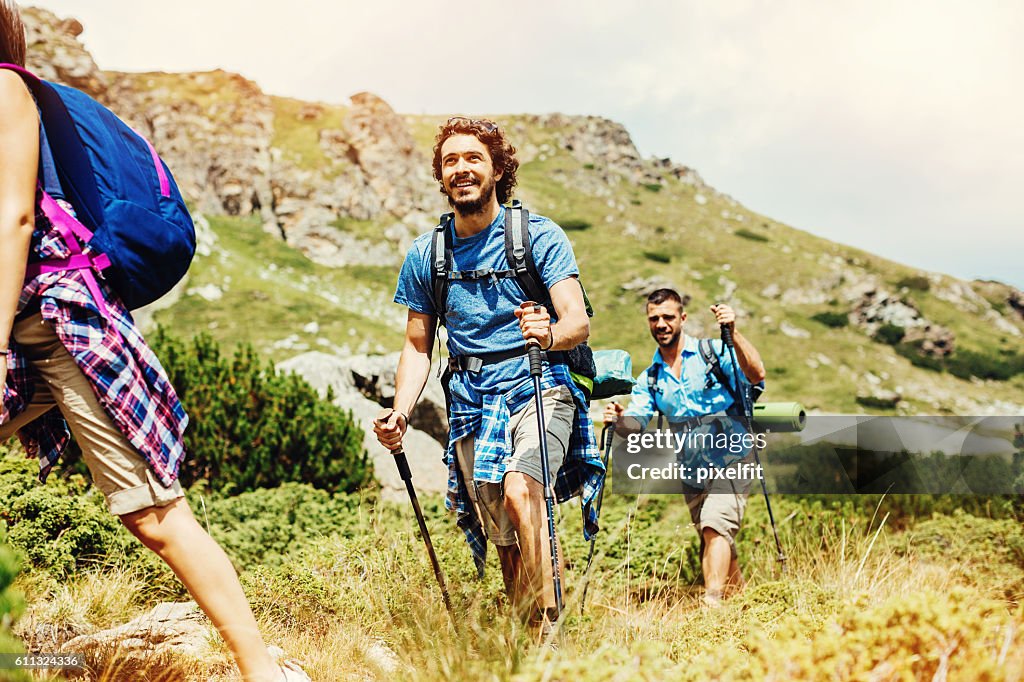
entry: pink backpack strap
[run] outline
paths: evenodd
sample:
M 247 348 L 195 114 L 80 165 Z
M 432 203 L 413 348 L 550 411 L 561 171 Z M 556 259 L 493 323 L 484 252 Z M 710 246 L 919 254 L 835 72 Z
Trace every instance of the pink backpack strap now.
M 26 269 L 26 282 L 42 274 L 54 272 L 80 270 L 102 316 L 109 319 L 109 312 L 102 292 L 94 273 L 110 267 L 111 263 L 105 254 L 89 254 L 83 252 L 79 241 L 86 243 L 94 237 L 92 232 L 66 210 L 46 192 L 42 190 L 40 206 L 45 216 L 59 232 L 65 245 L 72 255 L 66 259 L 52 259 L 28 265 Z

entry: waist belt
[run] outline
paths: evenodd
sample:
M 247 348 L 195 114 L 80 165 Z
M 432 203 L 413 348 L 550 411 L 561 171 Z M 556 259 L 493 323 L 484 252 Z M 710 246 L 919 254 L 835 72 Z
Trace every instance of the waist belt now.
M 526 355 L 528 349 L 524 346 L 519 348 L 472 356 L 468 355 L 452 356 L 448 359 L 448 372 L 466 371 L 479 374 L 483 367 Z M 567 360 L 565 352 L 560 351 L 542 351 L 541 358 L 552 364 L 566 364 Z

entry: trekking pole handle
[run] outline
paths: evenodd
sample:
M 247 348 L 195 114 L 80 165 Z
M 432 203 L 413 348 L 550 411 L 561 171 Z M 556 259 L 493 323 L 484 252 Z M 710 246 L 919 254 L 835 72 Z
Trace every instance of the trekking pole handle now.
M 727 324 L 721 324 L 720 327 L 722 340 L 726 347 L 732 348 L 734 345 L 732 328 Z M 721 305 L 723 304 L 716 304 L 716 307 Z
M 411 470 L 407 458 L 401 445 L 399 447 L 389 450 L 395 459 L 402 481 L 411 481 L 412 477 Z M 379 411 L 375 421 L 378 423 L 382 423 L 389 419 L 392 414 L 397 413 L 404 416 L 401 412 L 392 408 L 385 408 Z
M 541 377 L 543 372 L 542 363 L 543 359 L 540 341 L 534 338 L 528 338 L 526 342 L 529 360 L 530 374 L 533 377 Z M 525 301 L 520 306 L 526 308 L 532 306 L 536 309 L 542 306 L 534 301 Z

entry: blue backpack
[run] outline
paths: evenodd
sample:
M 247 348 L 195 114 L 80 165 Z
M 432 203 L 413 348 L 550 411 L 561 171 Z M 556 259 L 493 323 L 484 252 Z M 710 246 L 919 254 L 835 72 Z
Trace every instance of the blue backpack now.
M 59 270 L 83 270 L 100 312 L 106 313 L 106 307 L 93 273 L 98 270 L 131 310 L 149 304 L 168 292 L 185 274 L 194 255 L 196 243 L 194 224 L 171 174 L 150 143 L 97 101 L 73 88 L 41 80 L 21 67 L 0 63 L 0 67 L 18 72 L 33 93 L 40 111 L 40 185 L 43 190 L 42 210 L 62 235 L 72 255 L 71 259 L 30 264 L 28 277 Z M 77 217 L 64 210 L 55 199 L 65 199 L 74 207 Z M 90 249 L 83 251 L 80 244 L 87 244 Z

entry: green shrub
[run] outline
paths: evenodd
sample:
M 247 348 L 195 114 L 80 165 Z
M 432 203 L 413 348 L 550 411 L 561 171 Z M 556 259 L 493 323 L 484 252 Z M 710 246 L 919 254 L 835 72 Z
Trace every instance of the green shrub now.
M 901 326 L 889 323 L 885 323 L 879 327 L 873 336 L 877 341 L 894 346 L 900 342 L 905 335 L 905 328 Z
M 744 228 L 740 228 L 733 233 L 742 238 L 757 242 L 769 242 L 770 238 L 766 236 L 759 234 Z
M 949 557 L 957 557 L 951 565 L 952 573 L 967 584 L 984 585 L 996 596 L 1016 600 L 1024 596 L 1024 532 L 1019 521 L 1012 519 L 997 520 L 977 517 L 958 510 L 951 515 L 937 515 L 916 525 L 907 541 L 905 552 L 912 553 L 932 561 L 941 561 Z
M 656 251 L 644 251 L 643 256 L 649 260 L 660 263 L 669 264 L 672 259 L 670 254 Z
M 661 191 L 662 187 L 661 183 L 642 183 L 642 186 L 648 191 L 656 193 Z
M 823 311 L 811 316 L 811 319 L 832 328 L 840 328 L 848 326 L 849 323 L 848 314 L 830 311 Z
M 982 379 L 989 379 L 1005 381 L 1024 371 L 1024 354 L 1002 354 L 1002 357 L 966 350 L 956 350 L 946 361 L 946 367 L 950 373 L 957 377 L 967 379 L 973 376 Z
M 24 649 L 20 642 L 10 632 L 11 623 L 24 611 L 24 601 L 20 594 L 10 588 L 20 569 L 20 562 L 13 548 L 6 543 L 6 534 L 4 525 L 0 522 L 0 653 L 23 653 Z M 27 675 L 16 679 L 28 679 Z
M 280 566 L 286 554 L 312 540 L 355 528 L 358 522 L 359 497 L 342 494 L 333 495 L 304 484 L 286 483 L 275 489 L 261 489 L 231 497 L 207 501 L 204 507 L 198 494 L 191 494 L 190 499 L 195 515 L 202 523 L 209 522 L 210 533 L 232 558 L 241 569 L 248 569 L 258 565 Z
M 900 355 L 906 358 L 915 366 L 936 371 L 943 371 L 945 366 L 942 360 L 929 355 L 924 354 L 921 349 L 920 341 L 911 343 L 900 342 L 894 345 L 895 352 Z
M 900 288 L 905 288 L 917 291 L 927 292 L 930 288 L 930 282 L 928 277 L 918 275 L 905 277 L 896 282 L 896 286 Z
M 8 455 L 0 459 L 0 500 L 6 501 L 0 511 L 0 518 L 8 524 L 9 542 L 20 550 L 34 566 L 60 578 L 86 565 L 126 553 L 134 553 L 138 544 L 105 507 L 102 496 L 80 476 L 75 475 L 66 480 L 54 474 L 44 486 L 37 482 L 38 467 L 37 462 Z
M 895 346 L 896 352 L 909 360 L 916 366 L 936 371 L 946 371 L 962 379 L 969 379 L 973 377 L 1002 381 L 1008 380 L 1019 374 L 1024 372 L 1024 354 L 1002 351 L 997 355 L 961 349 L 944 358 L 938 358 L 924 354 L 920 349 L 920 342 L 908 343 L 899 342 Z
M 556 221 L 558 225 L 567 231 L 581 231 L 586 230 L 592 227 L 591 223 L 585 220 L 573 218 L 570 218 Z
M 324 400 L 305 380 L 294 374 L 277 374 L 271 362 L 264 363 L 249 345 L 238 348 L 231 359 L 222 356 L 218 345 L 207 335 L 199 335 L 188 345 L 172 338 L 160 328 L 152 343 L 191 418 L 186 437 L 187 456 L 181 470 L 182 484 L 188 486 L 205 479 L 213 492 L 236 493 L 263 487 L 275 487 L 286 481 L 304 482 L 330 491 L 353 491 L 371 480 L 371 465 L 362 446 L 363 433 L 349 413 L 332 404 L 330 391 Z

